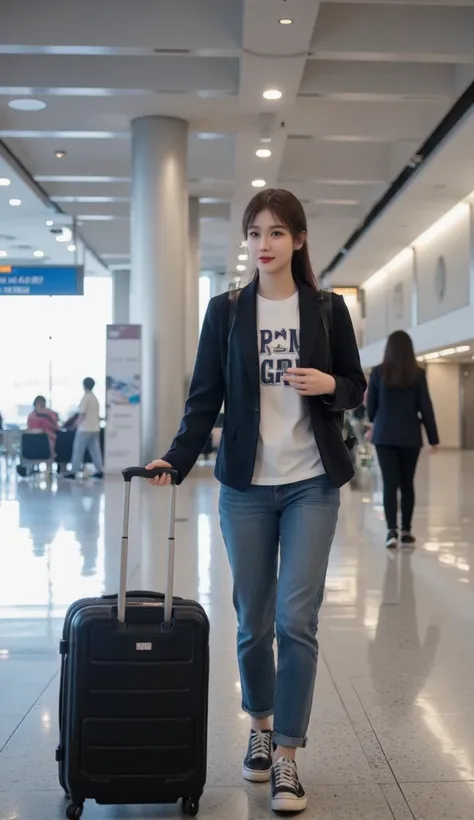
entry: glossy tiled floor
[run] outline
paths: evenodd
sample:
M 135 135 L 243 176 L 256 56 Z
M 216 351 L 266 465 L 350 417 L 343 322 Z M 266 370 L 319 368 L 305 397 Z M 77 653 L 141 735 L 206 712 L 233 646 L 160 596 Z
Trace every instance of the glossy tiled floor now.
M 321 633 L 322 656 L 311 729 L 311 744 L 300 756 L 300 771 L 311 800 L 306 816 L 323 820 L 472 820 L 474 812 L 474 454 L 445 453 L 434 458 L 424 457 L 420 468 L 416 528 L 421 543 L 415 553 L 387 556 L 383 547 L 384 530 L 378 488 L 344 492 L 340 523 L 332 555 Z M 116 589 L 122 506 L 122 482 L 58 484 L 18 482 L 2 473 L 0 487 L 0 820 L 58 820 L 64 816 L 64 802 L 57 784 L 54 751 L 57 740 L 58 643 L 64 612 L 73 599 Z M 198 598 L 210 614 L 212 642 L 210 745 L 208 786 L 200 808 L 202 819 L 269 818 L 268 787 L 243 784 L 239 776 L 249 726 L 239 710 L 240 695 L 234 649 L 235 622 L 230 600 L 230 579 L 217 521 L 217 486 L 203 467 L 180 489 L 177 534 L 177 593 Z M 132 588 L 160 588 L 164 574 L 163 538 L 166 534 L 166 494 L 144 486 L 135 489 L 132 519 L 129 583 Z M 179 807 L 106 808 L 87 803 L 84 820 L 179 817 Z

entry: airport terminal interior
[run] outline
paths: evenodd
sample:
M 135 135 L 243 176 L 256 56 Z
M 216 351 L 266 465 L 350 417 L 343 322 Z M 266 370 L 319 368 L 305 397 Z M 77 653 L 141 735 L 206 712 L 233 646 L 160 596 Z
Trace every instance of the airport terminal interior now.
M 440 443 L 425 438 L 415 477 L 414 543 L 389 543 L 381 474 L 367 402 L 345 414 L 344 434 L 355 477 L 344 486 L 319 623 L 319 666 L 306 748 L 297 750 L 298 772 L 309 802 L 301 816 L 321 820 L 473 820 L 474 805 L 474 0 L 101 0 L 17 0 L 0 11 L 0 645 L 0 820 L 58 820 L 73 815 L 58 776 L 60 647 L 66 613 L 73 602 L 118 592 L 124 503 L 123 467 L 142 465 L 166 453 L 180 423 L 209 301 L 245 287 L 254 274 L 241 217 L 251 197 L 269 188 L 290 190 L 306 212 L 308 248 L 319 286 L 345 299 L 366 378 L 373 378 L 392 333 L 408 332 L 432 401 Z M 228 408 L 224 407 L 194 468 L 177 490 L 174 593 L 202 605 L 210 622 L 210 666 L 206 781 L 199 806 L 201 820 L 261 820 L 272 817 L 271 783 L 243 780 L 242 765 L 249 739 L 250 717 L 242 711 L 232 579 L 219 521 L 219 484 L 213 472 Z M 126 588 L 138 591 L 165 591 L 170 490 L 132 481 Z M 103 805 L 90 798 L 83 807 L 84 820 L 172 819 L 184 816 L 182 803 Z

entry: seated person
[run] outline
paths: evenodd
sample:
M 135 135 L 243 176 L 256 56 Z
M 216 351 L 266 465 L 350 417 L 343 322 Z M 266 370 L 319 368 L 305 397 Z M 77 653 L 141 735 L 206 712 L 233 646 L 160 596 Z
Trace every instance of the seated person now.
M 54 453 L 56 437 L 59 430 L 58 415 L 53 411 L 46 407 L 46 399 L 41 395 L 36 397 L 33 410 L 29 415 L 27 421 L 27 430 L 32 431 L 43 432 L 47 434 L 51 444 L 52 453 Z

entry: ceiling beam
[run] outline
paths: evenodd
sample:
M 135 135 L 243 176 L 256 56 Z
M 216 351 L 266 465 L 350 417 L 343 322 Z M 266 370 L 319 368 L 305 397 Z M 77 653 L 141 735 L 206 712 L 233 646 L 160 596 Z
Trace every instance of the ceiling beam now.
M 129 0 L 72 0 L 42 0 L 36 3 L 29 0 L 15 0 L 14 3 L 2 4 L 1 28 L 2 49 L 5 53 L 9 47 L 19 45 L 31 46 L 38 54 L 40 46 L 46 54 L 53 46 L 61 46 L 60 54 L 126 53 L 130 55 L 143 53 L 143 49 L 160 49 L 196 52 L 236 50 L 240 44 L 241 14 L 241 0 L 180 0 L 178 9 L 175 0 L 161 0 L 154 2 L 147 0 L 133 0 L 133 8 Z
M 449 63 L 474 63 L 474 8 L 416 6 L 408 4 L 398 5 L 364 5 L 323 3 L 310 49 L 313 59 L 332 60 L 393 61 Z
M 444 64 L 380 63 L 375 72 L 373 62 L 345 62 L 309 60 L 306 65 L 299 94 L 306 96 L 319 96 L 328 99 L 350 101 L 436 100 L 449 101 L 456 93 L 456 85 L 455 66 Z
M 0 54 L 0 84 L 9 94 L 22 93 L 34 83 L 35 87 L 41 88 L 44 95 L 58 95 L 62 88 L 70 95 L 92 96 L 94 91 L 99 95 L 102 88 L 115 97 L 126 91 L 161 93 L 189 93 L 210 90 L 232 93 L 237 93 L 239 78 L 239 64 L 237 58 L 223 58 L 215 59 L 200 57 L 191 57 L 187 59 L 177 56 L 130 57 L 108 56 L 63 56 L 47 54 L 43 55 L 10 55 Z

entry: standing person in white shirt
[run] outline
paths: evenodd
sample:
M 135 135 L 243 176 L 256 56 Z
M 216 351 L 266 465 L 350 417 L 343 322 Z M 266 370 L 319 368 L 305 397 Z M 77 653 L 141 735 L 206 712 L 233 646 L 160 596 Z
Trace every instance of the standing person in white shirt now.
M 234 580 L 234 600 L 238 621 L 237 651 L 242 685 L 242 707 L 251 718 L 250 737 L 242 771 L 244 778 L 255 782 L 271 781 L 271 807 L 277 811 L 297 812 L 306 809 L 307 797 L 299 778 L 295 759 L 298 748 L 306 747 L 318 658 L 318 615 L 323 599 L 327 566 L 338 515 L 340 487 L 353 477 L 353 468 L 341 432 L 343 411 L 360 405 L 366 387 L 351 319 L 342 297 L 322 292 L 317 286 L 308 254 L 306 217 L 302 205 L 290 191 L 269 189 L 254 196 L 243 216 L 243 231 L 255 277 L 234 302 L 226 293 L 211 300 L 202 329 L 194 373 L 180 429 L 168 452 L 150 465 L 166 471 L 151 482 L 163 486 L 170 482 L 169 467 L 175 469 L 181 482 L 195 464 L 225 400 L 224 427 L 216 465 L 216 476 L 220 482 L 220 521 Z M 275 630 L 278 642 L 278 662 L 276 670 L 273 646 Z
M 96 470 L 94 478 L 103 478 L 103 462 L 100 441 L 100 409 L 98 400 L 94 393 L 95 381 L 91 378 L 86 378 L 83 383 L 84 394 L 79 407 L 79 419 L 73 446 L 72 465 L 71 472 L 64 477 L 73 480 L 83 465 L 86 452 L 88 449 Z

